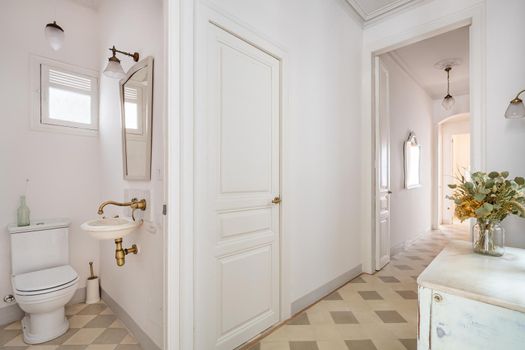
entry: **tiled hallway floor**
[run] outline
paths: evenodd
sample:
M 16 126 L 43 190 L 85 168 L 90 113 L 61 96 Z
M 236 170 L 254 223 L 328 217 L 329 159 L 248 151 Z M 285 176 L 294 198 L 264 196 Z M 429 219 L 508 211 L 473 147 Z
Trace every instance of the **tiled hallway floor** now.
M 468 239 L 468 226 L 463 225 L 443 226 L 440 231 L 434 231 L 418 240 L 406 250 L 393 257 L 391 262 L 382 270 L 373 275 L 363 274 L 289 321 L 255 344 L 244 348 L 252 350 L 410 350 L 416 350 L 417 314 L 417 277 L 451 239 Z
M 6 326 L 0 329 L 0 349 L 5 350 L 120 350 L 142 350 L 137 342 L 123 324 L 116 317 L 108 306 L 102 302 L 95 304 L 77 304 L 66 306 L 66 314 L 70 323 L 70 328 L 65 334 L 58 338 L 42 344 L 30 346 L 23 342 L 21 326 L 19 321 Z

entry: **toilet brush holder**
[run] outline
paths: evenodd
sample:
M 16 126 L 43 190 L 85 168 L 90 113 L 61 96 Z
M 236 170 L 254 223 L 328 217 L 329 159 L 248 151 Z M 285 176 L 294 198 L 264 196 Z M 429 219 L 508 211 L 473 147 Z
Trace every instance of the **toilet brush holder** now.
M 91 304 L 98 303 L 100 300 L 99 277 L 93 277 L 95 278 L 90 278 L 87 280 L 86 287 L 86 304 Z
M 99 279 L 98 277 L 94 275 L 93 268 L 93 262 L 89 263 L 90 272 L 90 276 L 87 281 L 86 286 L 86 304 L 92 304 L 96 303 L 100 301 L 100 294 Z

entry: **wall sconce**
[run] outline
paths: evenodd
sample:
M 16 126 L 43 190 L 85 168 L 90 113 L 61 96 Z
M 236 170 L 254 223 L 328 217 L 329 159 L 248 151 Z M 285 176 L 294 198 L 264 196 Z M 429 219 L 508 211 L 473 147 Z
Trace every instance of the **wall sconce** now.
M 65 38 L 64 30 L 55 22 L 57 21 L 53 21 L 53 23 L 48 23 L 45 28 L 45 36 L 48 42 L 52 49 L 56 51 L 60 49 L 62 46 L 64 42 L 64 36 Z
M 116 56 L 117 51 L 118 53 L 132 57 L 135 62 L 138 62 L 139 58 L 139 53 L 137 52 L 132 53 L 121 51 L 117 49 L 113 45 L 113 47 L 109 49 L 112 53 L 112 57 L 108 58 L 108 63 L 103 73 L 107 76 L 113 78 L 120 79 L 124 77 L 125 73 L 120 63 L 120 60 Z
M 525 118 L 525 106 L 522 99 L 520 99 L 520 95 L 525 92 L 525 90 L 521 90 L 514 99 L 510 101 L 509 105 L 505 113 L 505 118 L 510 119 L 514 119 Z

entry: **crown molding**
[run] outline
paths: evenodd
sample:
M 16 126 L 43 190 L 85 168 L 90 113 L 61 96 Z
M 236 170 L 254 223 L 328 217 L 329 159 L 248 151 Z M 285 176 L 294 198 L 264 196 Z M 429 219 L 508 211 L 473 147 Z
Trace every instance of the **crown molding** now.
M 394 14 L 413 7 L 421 3 L 430 1 L 432 0 L 396 0 L 384 6 L 374 10 L 368 13 L 363 9 L 359 3 L 359 0 L 345 0 L 354 10 L 361 18 L 363 22 L 363 26 L 365 27 L 371 24 L 376 23 Z

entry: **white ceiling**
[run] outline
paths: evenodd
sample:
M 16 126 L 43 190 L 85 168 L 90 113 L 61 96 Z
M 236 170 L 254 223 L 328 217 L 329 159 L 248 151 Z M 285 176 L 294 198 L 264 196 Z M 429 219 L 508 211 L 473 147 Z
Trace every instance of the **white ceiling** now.
M 98 9 L 100 0 L 69 0 L 71 1 L 85 7 L 90 8 L 95 10 Z
M 355 10 L 360 16 L 366 22 L 386 14 L 395 10 L 398 10 L 418 1 L 419 0 L 346 0 Z
M 469 93 L 469 30 L 467 26 L 435 37 L 412 44 L 393 51 L 389 53 L 394 60 L 425 90 L 430 97 L 434 99 L 442 98 L 446 93 L 446 72 L 435 68 L 434 64 L 443 59 L 458 58 L 463 62 L 460 65 L 453 68 L 450 73 L 450 90 L 452 95 L 460 95 Z

